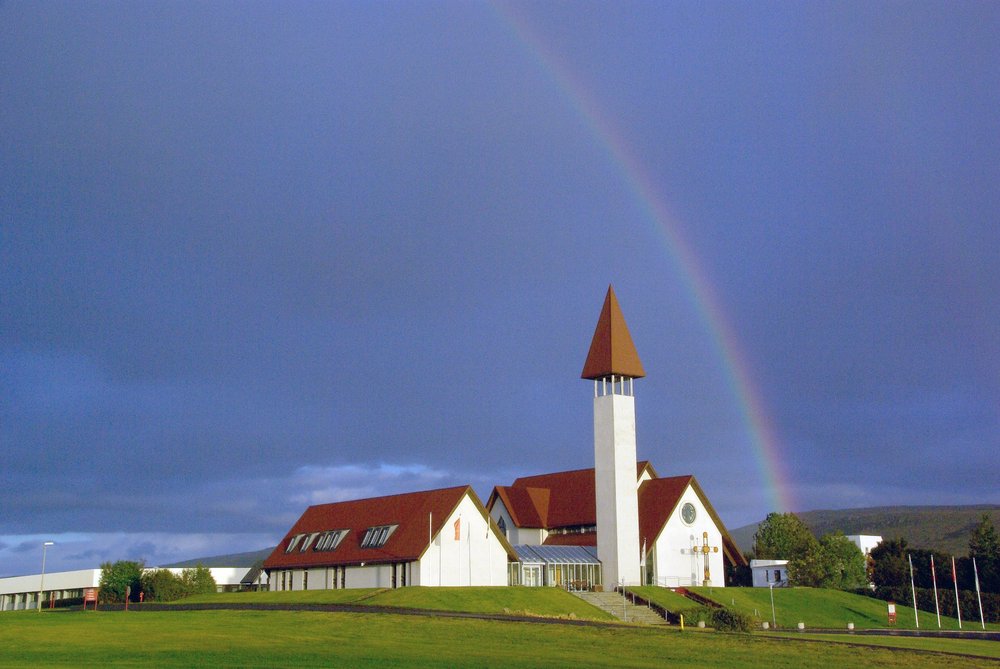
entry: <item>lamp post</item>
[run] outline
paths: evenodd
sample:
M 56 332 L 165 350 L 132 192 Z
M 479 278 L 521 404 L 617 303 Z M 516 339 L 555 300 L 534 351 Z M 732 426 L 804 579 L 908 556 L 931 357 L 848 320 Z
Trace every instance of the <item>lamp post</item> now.
M 38 598 L 38 605 L 37 609 L 39 613 L 42 608 L 42 600 L 44 588 L 45 563 L 46 557 L 46 552 L 48 547 L 54 545 L 54 542 L 50 541 L 43 542 L 43 553 L 40 583 L 40 588 Z
M 772 612 L 772 624 L 775 629 L 777 628 L 774 604 L 773 591 L 775 583 L 769 583 L 770 596 Z

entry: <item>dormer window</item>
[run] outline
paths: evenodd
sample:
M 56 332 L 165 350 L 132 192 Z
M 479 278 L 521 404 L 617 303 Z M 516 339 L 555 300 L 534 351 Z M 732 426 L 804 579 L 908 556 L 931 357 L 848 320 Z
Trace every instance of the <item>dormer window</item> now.
M 316 532 L 311 534 L 307 535 L 305 540 L 301 543 L 300 552 L 302 553 L 306 552 L 309 547 L 318 534 Z
M 366 530 L 361 542 L 361 548 L 378 548 L 383 546 L 391 535 L 398 525 L 384 525 L 371 527 Z
M 345 529 L 337 530 L 324 532 L 320 534 L 315 544 L 314 551 L 332 551 L 336 549 L 347 534 L 349 530 Z
M 290 553 L 293 552 L 300 541 L 305 535 L 303 534 L 296 534 L 290 541 L 286 549 L 286 553 Z

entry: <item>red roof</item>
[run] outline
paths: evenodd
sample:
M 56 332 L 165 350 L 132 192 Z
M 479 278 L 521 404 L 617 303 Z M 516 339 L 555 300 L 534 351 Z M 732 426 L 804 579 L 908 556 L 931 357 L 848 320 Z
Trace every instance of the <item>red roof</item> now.
M 489 509 L 494 505 L 496 498 L 500 498 L 518 527 L 553 529 L 558 528 L 596 525 L 596 499 L 595 470 L 591 468 L 518 478 L 511 486 L 499 486 L 495 488 L 488 503 Z M 637 462 L 637 479 L 647 467 L 654 477 L 655 473 L 647 461 Z
M 429 536 L 436 536 L 442 529 L 444 523 L 465 496 L 469 495 L 483 514 L 487 517 L 481 503 L 470 486 L 449 488 L 335 503 L 310 506 L 293 526 L 264 563 L 264 569 L 309 567 L 409 561 L 418 560 L 429 545 Z M 333 551 L 314 551 L 312 545 L 303 553 L 296 547 L 291 553 L 285 553 L 290 541 L 297 535 L 345 529 L 350 531 Z M 360 544 L 367 528 L 387 525 L 397 526 L 383 545 L 377 548 L 362 548 Z M 501 542 L 506 543 L 501 534 L 496 530 Z
M 596 379 L 616 375 L 638 378 L 644 377 L 645 373 L 612 287 L 609 286 L 605 301 L 594 333 L 589 351 L 581 376 L 585 379 Z
M 491 508 L 499 497 L 518 527 L 552 529 L 596 525 L 596 497 L 594 468 L 517 478 L 512 486 L 495 487 L 487 506 Z M 747 564 L 745 559 L 693 475 L 659 478 L 648 461 L 637 462 L 637 480 L 647 468 L 652 478 L 645 481 L 638 488 L 640 543 L 645 539 L 647 550 L 652 550 L 655 540 L 676 509 L 681 497 L 690 485 L 722 533 L 724 557 L 732 564 Z M 544 545 L 596 545 L 596 533 L 549 534 Z
M 640 485 L 638 493 L 640 536 L 640 542 L 645 542 L 647 550 L 652 550 L 655 541 L 664 526 L 676 509 L 681 497 L 689 485 L 698 497 L 722 535 L 724 557 L 730 564 L 747 565 L 746 560 L 693 475 L 675 477 L 655 478 L 644 482 Z
M 679 476 L 646 480 L 640 487 L 638 492 L 640 545 L 645 541 L 647 549 L 651 550 L 654 542 L 667 521 L 675 510 L 681 497 L 693 479 L 691 475 Z

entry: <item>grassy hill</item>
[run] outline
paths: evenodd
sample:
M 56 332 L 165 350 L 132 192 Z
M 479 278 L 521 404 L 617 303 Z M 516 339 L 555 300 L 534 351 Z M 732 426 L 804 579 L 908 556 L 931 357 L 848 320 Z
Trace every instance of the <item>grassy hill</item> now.
M 766 588 L 746 588 L 738 587 L 716 588 L 695 587 L 689 590 L 723 606 L 743 612 L 758 622 L 771 621 L 773 615 L 779 629 L 796 629 L 799 622 L 804 623 L 807 629 L 845 629 L 848 623 L 853 623 L 857 630 L 888 627 L 886 602 L 876 599 L 842 591 L 813 588 L 775 588 L 773 592 Z M 708 619 L 705 608 L 667 589 L 652 586 L 630 588 L 642 597 L 676 613 L 682 613 L 691 625 L 700 619 Z M 897 629 L 917 629 L 913 607 L 897 606 Z M 919 611 L 920 629 L 937 629 L 936 617 L 933 612 Z M 960 630 L 957 619 L 941 616 L 941 630 Z M 978 618 L 972 613 L 964 617 L 966 628 L 980 629 Z M 1000 629 L 1000 625 L 987 624 L 987 629 Z M 773 614 L 771 609 L 772 594 L 774 605 Z
M 901 506 L 809 511 L 796 514 L 813 532 L 817 537 L 839 530 L 847 534 L 863 534 L 878 535 L 888 538 L 903 537 L 913 548 L 932 548 L 960 556 L 967 554 L 970 534 L 984 513 L 990 513 L 995 524 L 1000 524 L 1000 505 L 975 505 L 971 506 Z M 756 523 L 731 530 L 731 535 L 742 550 L 747 551 L 752 548 L 754 534 L 758 527 Z
M 625 625 L 595 627 L 372 614 L 352 614 L 299 611 L 188 611 L 72 613 L 40 613 L 10 612 L 0 613 L 0 667 L 75 667 L 91 665 L 141 667 L 305 667 L 328 666 L 363 667 L 536 667 L 577 669 L 608 667 L 659 667 L 704 664 L 722 667 L 820 669 L 837 666 L 919 667 L 997 667 L 995 641 L 888 639 L 897 647 L 888 649 L 812 641 L 805 643 L 765 636 L 686 632 L 671 628 L 654 629 Z M 898 648 L 922 642 L 921 652 Z
M 372 606 L 493 614 L 506 614 L 604 621 L 613 621 L 614 617 L 559 588 L 532 588 L 497 586 L 440 588 L 419 586 L 394 589 L 372 588 L 333 590 L 216 593 L 192 596 L 172 603 L 177 605 L 213 603 L 266 604 L 360 604 Z
M 677 626 L 651 627 L 612 622 L 603 626 L 579 626 L 567 612 L 577 605 L 593 609 L 591 621 L 608 617 L 565 591 L 552 588 L 413 588 L 393 590 L 371 589 L 265 593 L 223 593 L 204 597 L 213 601 L 348 601 L 425 609 L 498 612 L 513 607 L 564 619 L 525 622 L 371 613 L 253 610 L 147 610 L 87 612 L 82 611 L 4 612 L 0 633 L 0 667 L 100 665 L 104 666 L 249 667 L 295 666 L 408 667 L 470 666 L 483 667 L 658 667 L 707 662 L 721 667 L 823 669 L 832 666 L 929 667 L 995 667 L 1000 655 L 1000 644 L 988 640 L 968 639 L 838 636 L 794 632 L 799 620 L 811 631 L 855 622 L 858 629 L 884 625 L 884 602 L 833 591 L 802 588 L 775 590 L 775 614 L 782 633 L 721 634 L 695 628 L 697 607 L 685 618 L 692 623 L 683 634 Z M 764 619 L 770 617 L 770 591 L 750 588 L 701 588 L 699 594 Z M 672 609 L 694 603 L 659 587 L 656 593 Z M 912 627 L 912 608 L 900 610 L 900 627 Z M 929 614 L 921 614 L 921 628 L 935 628 Z M 942 625 L 952 630 L 953 620 Z

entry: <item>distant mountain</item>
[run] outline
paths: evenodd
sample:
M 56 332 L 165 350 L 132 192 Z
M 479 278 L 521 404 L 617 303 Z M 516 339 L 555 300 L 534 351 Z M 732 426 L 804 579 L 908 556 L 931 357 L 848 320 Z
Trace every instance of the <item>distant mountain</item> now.
M 901 506 L 809 511 L 796 514 L 813 532 L 817 537 L 839 530 L 846 534 L 881 535 L 884 539 L 902 537 L 913 548 L 935 549 L 961 557 L 968 553 L 968 543 L 971 533 L 984 513 L 990 513 L 996 526 L 1000 526 L 1000 505 L 976 505 L 972 506 Z M 745 552 L 752 549 L 754 535 L 760 523 L 756 523 L 735 529 L 730 532 L 737 545 Z
M 259 550 L 240 553 L 198 558 L 169 564 L 161 565 L 162 567 L 183 568 L 195 567 L 200 565 L 206 567 L 243 567 L 250 568 L 258 561 L 266 559 L 274 549 L 272 547 Z

